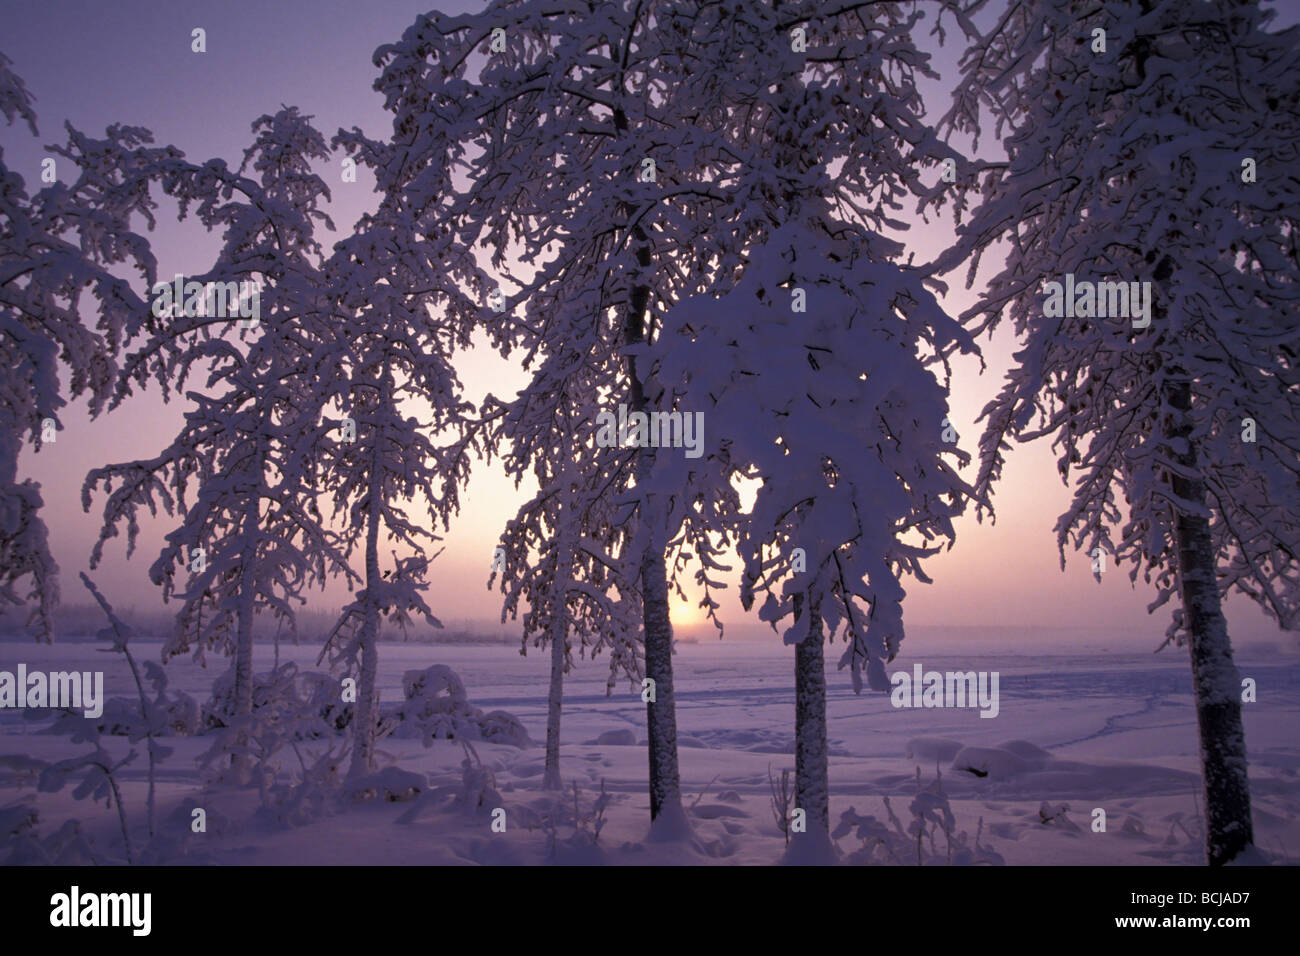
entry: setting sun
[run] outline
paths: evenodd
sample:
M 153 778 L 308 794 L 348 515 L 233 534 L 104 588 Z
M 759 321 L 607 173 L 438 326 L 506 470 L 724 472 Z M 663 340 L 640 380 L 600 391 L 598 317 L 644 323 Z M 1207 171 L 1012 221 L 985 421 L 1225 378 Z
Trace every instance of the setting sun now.
M 694 599 L 684 601 L 676 597 L 672 602 L 670 614 L 672 624 L 676 628 L 695 629 L 706 623 L 706 610 L 698 606 L 698 601 Z

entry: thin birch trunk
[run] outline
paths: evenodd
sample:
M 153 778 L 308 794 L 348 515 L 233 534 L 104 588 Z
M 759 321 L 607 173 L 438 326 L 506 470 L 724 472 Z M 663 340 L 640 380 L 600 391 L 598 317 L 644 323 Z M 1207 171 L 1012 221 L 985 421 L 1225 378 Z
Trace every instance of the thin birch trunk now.
M 1179 512 L 1174 523 L 1185 626 L 1190 636 L 1190 651 L 1203 773 L 1207 862 L 1212 866 L 1228 863 L 1254 841 L 1242 712 L 1240 675 L 1236 668 L 1219 595 L 1213 542 L 1209 522 L 1204 516 Z M 1198 452 L 1190 437 L 1191 387 L 1185 382 L 1170 388 L 1169 404 L 1181 414 L 1182 420 L 1171 432 L 1188 441 L 1185 452 L 1175 455 L 1180 465 L 1195 472 Z M 1203 480 L 1175 475 L 1170 479 L 1174 495 L 1199 507 L 1206 506 L 1207 496 Z
M 360 638 L 361 657 L 354 722 L 354 742 L 350 776 L 362 776 L 374 770 L 375 703 L 377 668 L 377 636 L 379 624 L 379 604 L 377 592 L 381 582 L 378 555 L 378 537 L 382 516 L 382 486 L 379 475 L 379 449 L 376 437 L 368 495 L 365 563 L 366 583 L 366 594 Z

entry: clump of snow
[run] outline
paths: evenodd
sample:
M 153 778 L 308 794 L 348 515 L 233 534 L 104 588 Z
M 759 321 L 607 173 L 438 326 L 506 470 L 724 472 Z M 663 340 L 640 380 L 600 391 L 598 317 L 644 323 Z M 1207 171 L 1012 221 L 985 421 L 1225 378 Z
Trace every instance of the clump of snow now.
M 1003 780 L 1024 772 L 1030 769 L 1030 763 L 1022 757 L 1009 750 L 997 748 L 963 747 L 954 757 L 951 765 L 954 770 L 968 772 L 979 778 L 990 778 L 994 780 Z
M 1052 825 L 1068 831 L 1079 831 L 1078 825 L 1069 820 L 1067 814 L 1070 808 L 1065 803 L 1053 804 L 1048 801 L 1042 801 L 1038 813 L 1040 822 L 1045 825 Z
M 620 729 L 601 733 L 592 743 L 596 745 L 619 746 L 636 746 L 636 736 L 633 730 L 627 729 Z
M 272 670 L 253 676 L 253 713 L 268 708 L 281 712 L 292 711 L 300 715 L 307 710 L 316 710 L 325 726 L 340 731 L 349 722 L 351 707 L 340 702 L 337 681 L 325 674 L 300 670 L 293 662 L 287 662 Z M 232 668 L 217 676 L 213 682 L 211 698 L 200 708 L 196 732 L 228 728 L 235 722 L 234 673 Z M 183 705 L 178 703 L 174 707 L 182 716 L 185 712 Z
M 710 820 L 725 818 L 749 818 L 751 814 L 739 808 L 722 804 L 704 804 L 691 807 L 691 813 L 698 818 Z
M 1254 845 L 1248 845 L 1233 859 L 1224 865 L 1231 866 L 1265 866 L 1274 865 L 1274 861 L 1266 854 Z
M 153 736 L 171 735 L 192 736 L 202 731 L 204 724 L 199 703 L 188 695 L 180 692 L 172 692 L 164 699 L 154 703 L 154 713 L 160 720 L 160 726 Z M 140 725 L 140 703 L 138 699 L 115 697 L 104 702 L 102 715 L 94 723 L 99 733 L 112 736 L 132 736 Z
M 836 865 L 840 862 L 839 852 L 827 833 L 813 826 L 808 831 L 791 835 L 790 842 L 781 861 L 782 865 L 799 866 L 813 866 Z
M 663 807 L 659 816 L 652 821 L 646 842 L 657 843 L 684 842 L 693 840 L 694 834 L 693 829 L 684 809 L 678 803 L 670 802 Z
M 522 723 L 513 715 L 505 711 L 497 710 L 482 715 L 479 719 L 479 731 L 481 739 L 488 742 L 505 744 L 521 748 L 531 746 L 532 741 Z
M 959 741 L 941 737 L 915 737 L 907 741 L 905 749 L 905 757 L 930 763 L 951 761 L 963 747 Z
M 1013 753 L 1032 765 L 1040 766 L 1053 758 L 1051 754 L 1046 750 L 1030 742 L 1017 739 L 1000 744 L 1000 749 Z
M 351 799 L 357 802 L 368 802 L 378 800 L 389 802 L 406 802 L 414 799 L 427 788 L 428 782 L 424 774 L 403 770 L 399 767 L 391 766 L 371 774 L 349 781 L 346 786 L 346 792 Z
M 1119 835 L 1129 838 L 1145 840 L 1153 839 L 1146 833 L 1145 826 L 1142 820 L 1138 815 L 1130 814 L 1125 817 L 1119 830 Z

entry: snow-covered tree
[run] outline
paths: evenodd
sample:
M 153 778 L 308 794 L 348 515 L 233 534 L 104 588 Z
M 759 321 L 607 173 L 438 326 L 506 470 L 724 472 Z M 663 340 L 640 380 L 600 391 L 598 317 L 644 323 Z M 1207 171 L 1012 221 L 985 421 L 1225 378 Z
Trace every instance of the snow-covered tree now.
M 986 408 L 979 487 L 992 487 L 1011 442 L 1051 436 L 1064 480 L 1073 479 L 1072 502 L 1056 527 L 1063 563 L 1066 546 L 1108 553 L 1155 589 L 1152 611 L 1178 597 L 1168 638 L 1190 646 L 1204 779 L 1208 862 L 1228 863 L 1253 843 L 1240 682 L 1220 601 L 1233 590 L 1250 598 L 1284 628 L 1296 628 L 1300 606 L 1300 317 L 1296 229 L 1300 216 L 1300 184 L 1295 175 L 1295 128 L 1300 115 L 1300 30 L 1268 31 L 1270 15 L 1255 4 L 1218 0 L 1106 0 L 1096 3 L 1013 0 L 968 50 L 949 126 L 975 136 L 991 117 L 1007 136 L 1008 163 L 973 163 L 959 185 L 957 209 L 978 199 L 957 247 L 938 264 L 951 269 L 968 257 L 972 277 L 981 253 L 1000 240 L 1009 243 L 1006 264 L 964 319 L 981 332 L 1009 318 L 1024 344 L 1001 392 Z
M 633 636 L 639 628 L 639 596 L 620 556 L 627 545 L 627 533 L 605 489 L 617 481 L 622 462 L 616 449 L 599 449 L 594 410 L 600 403 L 590 375 L 582 375 L 579 348 L 562 349 L 544 358 L 530 384 L 505 411 L 502 437 L 510 443 L 503 457 L 508 471 L 518 482 L 531 472 L 540 488 L 509 523 L 500 541 L 501 589 L 506 595 L 502 614 L 517 617 L 521 600 L 529 605 L 523 620 L 524 648 L 531 642 L 551 650 L 544 784 L 550 791 L 563 789 L 559 758 L 564 675 L 570 670 L 575 644 L 581 656 L 610 652 L 609 693 L 620 676 L 639 677 L 642 669 Z
M 324 271 L 341 357 L 337 379 L 321 386 L 335 390 L 347 436 L 332 443 L 324 480 L 342 522 L 341 541 L 349 556 L 360 546 L 363 560 L 362 591 L 345 609 L 331 640 L 332 661 L 354 675 L 357 682 L 351 773 L 355 778 L 373 771 L 377 694 L 378 638 L 381 616 L 405 628 L 413 611 L 440 628 L 422 596 L 436 534 L 410 517 L 407 503 L 421 497 L 435 520 L 446 528 L 458 504 L 458 490 L 467 473 L 465 444 L 455 440 L 447 447 L 436 446 L 434 436 L 447 431 L 460 440 L 470 406 L 459 399 L 460 385 L 450 359 L 459 338 L 435 312 L 437 289 L 447 284 L 441 273 L 428 273 L 429 260 L 409 253 L 418 246 L 411 228 L 414 220 L 397 195 L 390 195 L 375 215 L 364 216 L 351 237 L 336 245 L 335 254 Z M 415 552 L 381 571 L 380 535 Z M 378 166 L 384 163 L 385 145 L 351 138 L 348 147 Z
M 153 313 L 162 320 L 124 365 L 119 395 L 156 377 L 166 396 L 183 395 L 193 403 L 180 433 L 157 457 L 93 469 L 83 487 L 83 503 L 88 510 L 94 490 L 105 491 L 104 524 L 92 555 L 92 568 L 102 559 L 104 545 L 126 523 L 128 556 L 136 544 L 140 508 L 180 516 L 149 573 L 166 598 L 180 598 L 176 631 L 164 647 L 164 659 L 193 649 L 199 657 L 213 647 L 234 655 L 234 715 L 245 719 L 253 708 L 253 630 L 255 615 L 264 610 L 293 629 L 295 604 L 304 602 L 301 591 L 335 573 L 350 575 L 336 537 L 323 521 L 316 503 L 330 424 L 324 417 L 338 370 L 327 363 L 338 355 L 322 289 L 317 223 L 331 224 L 318 206 L 329 190 L 309 165 L 330 155 L 324 139 L 296 109 L 287 108 L 254 122 L 255 141 L 237 171 L 217 159 L 201 165 L 172 163 L 164 189 L 180 201 L 183 216 L 192 204 L 205 226 L 225 229 L 217 262 L 204 273 L 188 277 L 175 311 L 168 308 L 170 282 L 155 286 Z M 242 312 L 219 308 L 209 290 L 234 284 Z M 190 376 L 204 376 L 203 391 L 185 389 Z
M 708 187 L 680 176 L 675 164 L 689 152 L 690 124 L 665 101 L 681 65 L 660 53 L 664 44 L 681 44 L 677 29 L 663 29 L 685 5 L 661 2 L 551 4 L 530 0 L 503 0 L 477 15 L 421 17 L 396 44 L 377 52 L 384 72 L 377 84 L 395 115 L 394 132 L 408 147 L 405 188 L 433 198 L 455 168 L 471 184 L 445 225 L 462 250 L 454 259 L 466 286 L 479 296 L 479 319 L 503 352 L 522 348 L 528 363 L 555 359 L 573 342 L 569 374 L 594 374 L 603 410 L 651 410 L 628 348 L 652 337 L 655 311 L 678 298 L 697 225 L 694 214 Z M 646 446 L 606 448 L 586 442 L 581 426 L 600 410 L 588 407 L 568 425 L 578 429 L 567 448 L 584 460 L 577 466 L 584 482 L 603 474 L 602 503 L 621 506 L 607 519 L 627 527 L 620 552 L 586 556 L 612 570 L 598 580 L 610 600 L 620 581 L 639 581 L 646 677 L 655 682 L 653 701 L 647 704 L 652 818 L 683 824 L 677 757 L 666 556 L 671 538 L 664 501 L 642 493 L 656 449 Z M 519 397 L 528 414 L 514 419 L 519 427 L 563 427 L 572 388 L 553 390 L 548 411 L 538 387 Z M 558 601 L 574 579 L 565 562 L 546 560 L 561 580 L 527 586 L 540 600 Z M 608 547 L 602 511 L 574 514 L 573 534 Z M 476 243 L 491 246 L 490 266 L 502 288 L 496 310 L 487 301 L 497 284 L 462 251 Z M 507 536 L 534 534 L 535 521 L 514 522 Z M 557 450 L 539 440 L 533 447 L 534 463 Z M 527 265 L 527 275 L 512 275 L 511 258 Z M 448 158 L 441 171 L 429 158 Z M 535 384 L 558 374 L 546 369 Z
M 971 339 L 939 307 L 919 271 L 897 264 L 903 246 L 881 235 L 903 196 L 920 191 L 919 168 L 949 155 L 926 126 L 914 76 L 927 68 L 912 39 L 921 17 L 901 4 L 875 4 L 870 11 L 829 8 L 815 3 L 782 3 L 769 8 L 737 2 L 711 5 L 689 27 L 702 67 L 684 79 L 680 92 L 713 136 L 699 147 L 715 189 L 731 201 L 702 210 L 710 226 L 697 256 L 715 266 L 710 289 L 669 311 L 654 347 L 654 376 L 684 414 L 704 412 L 709 462 L 731 480 L 757 481 L 754 505 L 744 510 L 715 505 L 725 530 L 733 529 L 745 567 L 741 593 L 746 606 L 765 593 L 759 617 L 775 625 L 786 620 L 785 641 L 795 646 L 796 726 L 796 808 L 804 812 L 808 830 L 792 835 L 791 859 L 826 859 L 830 852 L 824 641 L 842 633 L 848 643 L 840 664 L 851 668 L 854 688 L 889 689 L 884 667 L 903 641 L 903 578 L 926 580 L 920 561 L 954 536 L 952 522 L 970 492 L 951 464 L 965 459 L 946 432 L 946 355 L 955 348 L 973 350 Z M 711 465 L 662 456 L 651 484 L 666 489 L 692 487 Z
M 119 348 L 142 327 L 149 307 L 133 286 L 133 274 L 148 287 L 155 278 L 155 265 L 148 241 L 134 230 L 136 216 L 153 226 L 149 186 L 158 166 L 175 151 L 149 147 L 153 139 L 145 129 L 111 125 L 101 140 L 87 136 L 68 125 L 65 145 L 51 146 L 39 170 L 44 187 L 30 194 L 23 177 L 0 158 L 0 606 L 24 604 L 17 588 L 27 578 L 32 609 L 29 620 L 38 639 L 53 639 L 52 614 L 58 598 L 57 564 L 49 551 L 39 483 L 18 476 L 18 459 L 24 444 L 38 451 L 62 429 L 60 414 L 70 400 L 86 399 L 91 416 L 100 415 L 112 398 Z M 0 53 L 0 110 L 9 126 L 20 118 L 36 135 L 36 117 L 23 82 Z

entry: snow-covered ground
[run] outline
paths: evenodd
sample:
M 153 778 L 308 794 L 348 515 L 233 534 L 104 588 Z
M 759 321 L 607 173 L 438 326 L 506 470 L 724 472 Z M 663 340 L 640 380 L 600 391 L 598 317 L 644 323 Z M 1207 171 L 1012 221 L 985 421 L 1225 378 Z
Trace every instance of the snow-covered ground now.
M 888 822 L 883 797 L 906 826 L 920 768 L 922 785 L 931 784 L 938 768 L 960 832 L 1000 855 L 1007 864 L 1199 864 L 1202 860 L 1196 727 L 1185 652 L 1068 653 L 1057 647 L 1031 653 L 929 654 L 918 644 L 888 669 L 999 671 L 1000 714 L 984 720 L 975 709 L 894 709 L 884 693 L 853 694 L 846 674 L 830 669 L 829 729 L 832 827 L 847 809 Z M 645 712 L 638 689 L 621 682 L 607 699 L 605 661 L 581 661 L 566 683 L 563 768 L 571 808 L 575 782 L 584 814 L 603 785 L 611 797 L 597 848 L 576 849 L 572 825 L 562 822 L 556 833 L 559 862 L 768 864 L 781 859 L 784 841 L 772 814 L 769 777 L 793 766 L 792 650 L 774 641 L 682 644 L 675 659 L 683 788 L 695 829 L 694 842 L 662 844 L 647 842 Z M 207 738 L 168 738 L 175 750 L 159 774 L 159 820 L 186 832 L 189 800 L 208 811 L 208 833 L 185 839 L 219 862 L 249 864 L 336 864 L 532 863 L 546 861 L 548 839 L 540 823 L 554 804 L 542 790 L 547 655 L 506 645 L 450 646 L 382 644 L 379 685 L 383 701 L 400 701 L 402 672 L 441 662 L 460 673 L 475 707 L 515 713 L 538 744 L 526 749 L 480 742 L 474 747 L 492 774 L 506 812 L 506 833 L 493 833 L 490 813 L 471 814 L 440 804 L 418 809 L 412 822 L 398 822 L 412 804 L 381 801 L 332 812 L 300 826 L 279 826 L 255 816 L 256 792 L 201 789 L 193 758 L 208 746 Z M 1300 657 L 1245 651 L 1237 657 L 1242 674 L 1257 681 L 1259 701 L 1244 705 L 1257 843 L 1270 857 L 1294 861 L 1300 854 Z M 0 669 L 104 669 L 107 697 L 130 694 L 129 674 L 118 655 L 101 653 L 88 641 L 44 645 L 0 642 Z M 46 834 L 68 817 L 79 817 L 99 847 L 118 842 L 116 813 L 62 793 L 33 795 L 32 786 L 15 786 L 0 757 L 0 807 L 35 802 Z M 427 777 L 430 787 L 460 786 L 465 752 L 459 742 L 387 739 L 379 747 L 386 760 Z M 0 752 L 51 760 L 83 752 L 85 747 L 42 733 L 12 710 L 0 711 Z M 213 658 L 205 671 L 186 659 L 168 664 L 171 686 L 204 701 L 225 658 Z M 143 819 L 144 767 L 140 759 L 124 772 L 126 806 L 134 821 Z M 985 778 L 952 765 L 956 746 L 990 749 L 979 757 Z M 312 670 L 318 647 L 282 647 L 282 657 Z M 1093 810 L 1106 810 L 1106 833 L 1092 832 Z M 863 846 L 854 834 L 837 841 L 846 855 Z M 159 645 L 140 642 L 136 654 L 156 660 Z M 259 671 L 270 664 L 272 649 L 259 646 Z M 1043 823 L 1043 807 L 1067 812 Z

